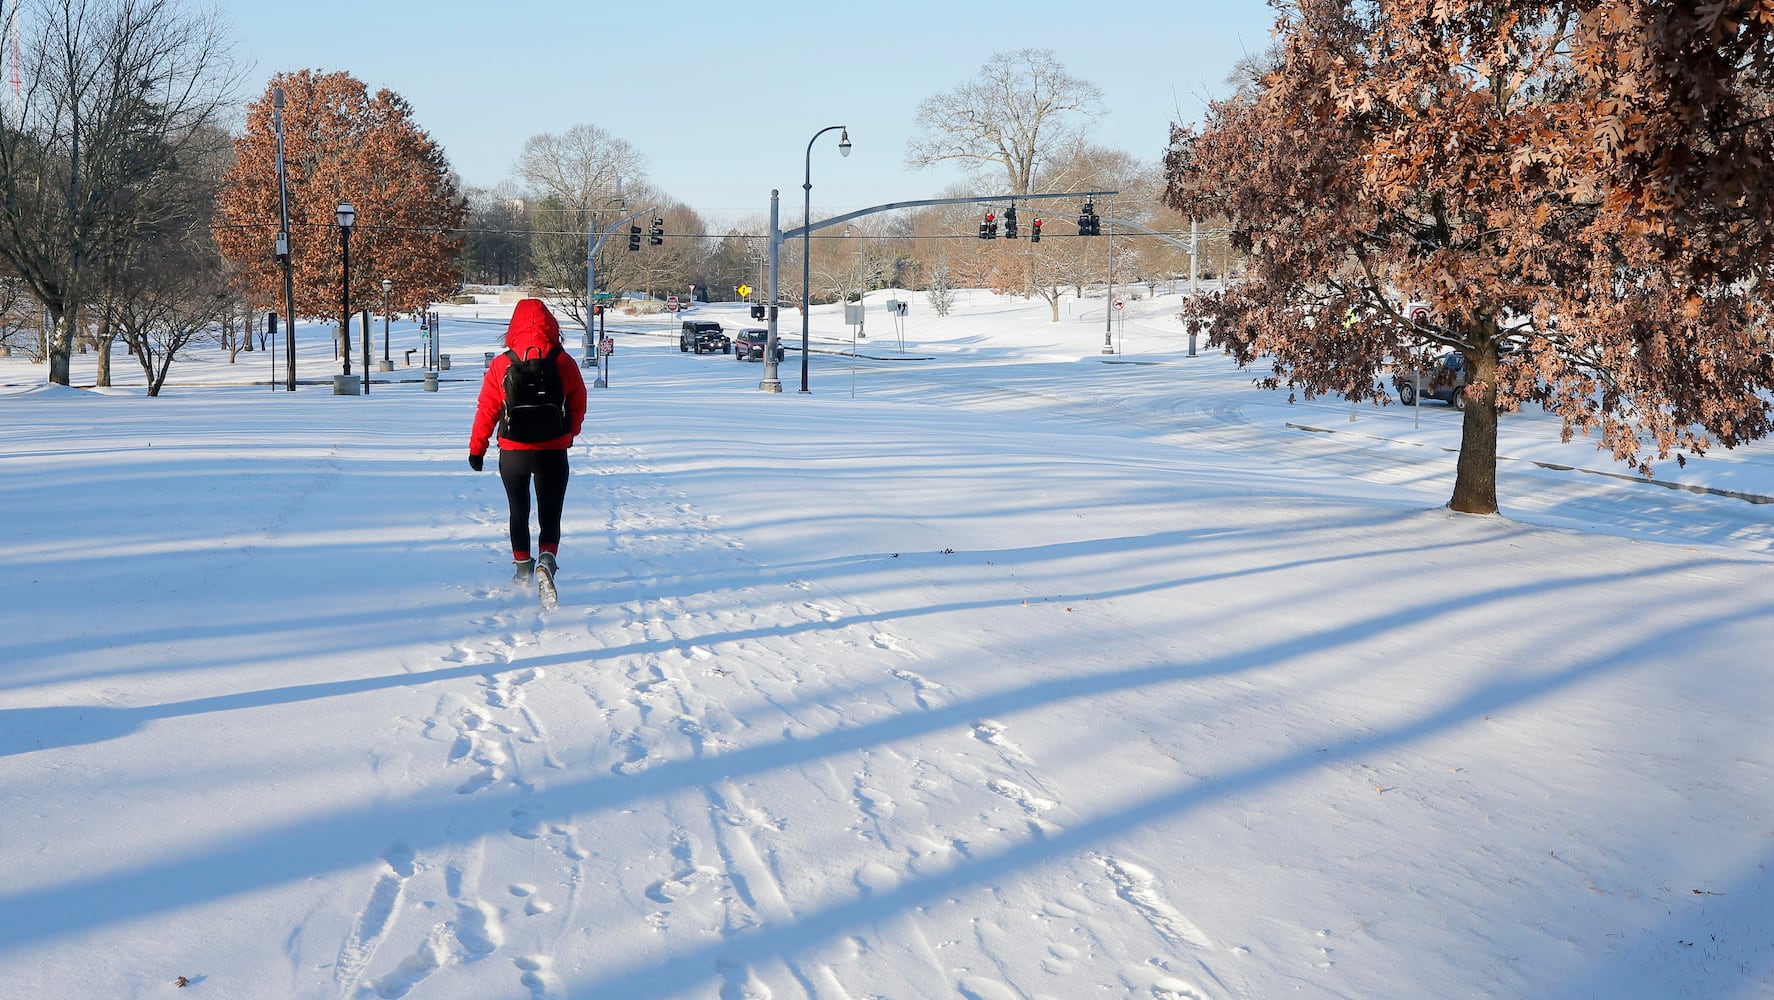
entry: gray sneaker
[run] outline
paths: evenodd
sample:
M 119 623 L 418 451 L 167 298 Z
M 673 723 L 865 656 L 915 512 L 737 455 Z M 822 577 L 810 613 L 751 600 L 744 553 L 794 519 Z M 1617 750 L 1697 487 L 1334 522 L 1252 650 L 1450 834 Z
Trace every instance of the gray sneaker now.
M 558 596 L 554 581 L 557 566 L 554 554 L 545 552 L 541 556 L 535 577 L 538 587 L 538 597 L 541 608 L 546 611 L 554 609 L 558 602 Z
M 519 561 L 514 561 L 514 570 L 513 583 L 527 585 L 532 579 L 536 563 L 535 559 L 526 559 Z

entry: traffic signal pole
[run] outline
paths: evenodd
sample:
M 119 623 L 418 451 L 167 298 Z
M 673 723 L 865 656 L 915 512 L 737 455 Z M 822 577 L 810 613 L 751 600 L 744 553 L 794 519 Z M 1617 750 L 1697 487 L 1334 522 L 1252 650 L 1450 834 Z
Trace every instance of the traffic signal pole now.
M 1111 225 L 1108 238 L 1108 280 L 1105 310 L 1105 341 L 1101 352 L 1106 355 L 1114 354 L 1112 338 L 1114 311 L 1114 269 L 1113 236 L 1114 229 Z M 1112 211 L 1112 198 L 1109 198 L 1107 210 Z
M 621 227 L 655 211 L 655 208 L 650 207 L 613 223 L 599 234 L 594 222 L 588 230 L 588 246 L 586 266 L 587 286 L 584 317 L 585 335 L 585 355 L 582 367 L 592 367 L 597 364 L 596 347 L 592 318 L 596 291 L 595 274 L 595 264 L 598 252 L 605 241 Z
M 778 289 L 780 232 L 779 228 L 779 189 L 771 189 L 769 216 L 769 230 L 772 235 L 769 242 L 767 258 L 767 283 L 766 342 L 764 362 L 765 368 L 759 390 L 778 394 L 782 392 L 777 354 L 779 341 L 779 302 Z

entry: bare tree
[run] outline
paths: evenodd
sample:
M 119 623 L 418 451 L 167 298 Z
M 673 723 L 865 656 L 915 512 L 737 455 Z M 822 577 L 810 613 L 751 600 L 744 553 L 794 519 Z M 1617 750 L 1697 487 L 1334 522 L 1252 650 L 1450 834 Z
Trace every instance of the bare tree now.
M 973 80 L 921 101 L 915 119 L 921 132 L 908 143 L 907 164 L 921 168 L 947 161 L 958 161 L 974 174 L 993 166 L 1002 167 L 1012 194 L 1031 194 L 1031 185 L 1052 152 L 1069 148 L 1085 137 L 1089 121 L 1101 114 L 1101 91 L 1093 84 L 1068 74 L 1051 49 L 1028 48 L 993 55 Z
M 201 338 L 238 306 L 226 276 L 226 270 L 207 230 L 187 233 L 174 244 L 154 243 L 129 271 L 129 292 L 115 304 L 115 324 L 143 370 L 150 396 L 158 396 L 172 365 L 187 346 Z
M 551 199 L 570 209 L 586 213 L 602 208 L 606 202 L 619 196 L 623 183 L 633 187 L 644 180 L 645 157 L 626 141 L 595 125 L 579 124 L 558 135 L 550 133 L 533 136 L 526 141 L 517 164 L 518 181 L 537 199 Z
M 14 348 L 23 346 L 30 350 L 34 360 L 40 360 L 40 344 L 41 334 L 36 310 L 23 282 L 0 263 L 0 354 L 9 355 Z
M 180 169 L 180 156 L 194 136 L 222 114 L 234 81 L 217 16 L 190 13 L 176 0 L 27 0 L 23 5 L 0 0 L 0 22 L 19 8 L 30 28 L 20 39 L 15 67 L 11 48 L 0 51 L 0 69 L 25 81 L 15 108 L 0 119 L 0 252 L 48 313 L 52 326 L 46 352 L 51 383 L 68 384 L 70 350 L 81 327 L 81 307 L 98 292 L 104 259 L 128 244 L 132 231 L 164 215 L 155 187 Z
M 644 182 L 645 157 L 626 141 L 596 125 L 578 124 L 560 134 L 546 133 L 528 138 L 517 163 L 517 178 L 536 205 L 532 247 L 535 281 L 558 298 L 572 321 L 587 325 L 586 254 L 591 229 L 601 229 L 620 218 L 623 206 L 637 202 L 639 198 L 625 198 L 624 189 L 638 194 Z M 598 261 L 598 275 L 619 281 L 621 276 L 605 268 L 619 268 L 618 251 L 607 248 Z
M 154 221 L 135 230 L 129 242 L 107 256 L 101 329 L 101 364 L 109 352 L 109 339 L 121 335 L 142 368 L 150 396 L 157 396 L 184 348 L 209 334 L 221 336 L 232 360 L 250 329 L 250 317 L 242 324 L 241 275 L 228 264 L 213 235 L 213 222 L 221 207 L 216 195 L 233 158 L 230 139 L 218 130 L 206 130 L 207 142 L 189 147 L 178 172 L 162 181 L 155 194 L 162 211 Z
M 1072 157 L 1086 142 L 1091 121 L 1101 114 L 1101 92 L 1094 84 L 1068 74 L 1052 50 L 1028 48 L 994 54 L 971 81 L 922 101 L 915 116 L 920 132 L 908 143 L 907 163 L 917 168 L 947 161 L 961 162 L 974 182 L 998 186 L 986 177 L 992 167 L 1001 167 L 1010 195 L 1032 194 L 1042 175 L 1052 173 L 1054 160 Z M 988 276 L 998 271 L 996 256 L 974 250 L 956 255 L 950 262 L 956 277 L 966 282 L 971 256 Z M 1015 289 L 1027 294 L 1039 281 L 1033 257 L 1024 257 Z

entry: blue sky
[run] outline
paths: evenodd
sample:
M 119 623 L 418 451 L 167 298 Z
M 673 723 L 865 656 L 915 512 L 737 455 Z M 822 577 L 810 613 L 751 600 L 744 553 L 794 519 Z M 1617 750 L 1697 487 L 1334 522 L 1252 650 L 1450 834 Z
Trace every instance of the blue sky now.
M 627 140 L 646 155 L 649 180 L 718 224 L 766 212 L 772 187 L 781 190 L 784 216 L 799 216 L 808 140 L 825 125 L 848 124 L 854 151 L 840 159 L 832 132 L 813 151 L 811 168 L 815 209 L 834 211 L 937 195 L 956 175 L 953 171 L 908 168 L 904 161 L 918 102 L 972 78 L 994 51 L 1051 47 L 1069 72 L 1102 88 L 1108 113 L 1095 128 L 1096 140 L 1153 161 L 1161 155 L 1171 120 L 1197 121 L 1207 99 L 1225 94 L 1224 78 L 1238 57 L 1267 47 L 1273 12 L 1259 1 L 1127 0 L 1110 5 L 905 2 L 869 5 L 768 2 L 748 6 L 677 0 L 632 5 L 438 1 L 422 4 L 311 0 L 301 5 L 227 0 L 219 5 L 246 66 L 244 92 L 256 97 L 274 72 L 305 68 L 348 71 L 372 87 L 399 91 L 469 185 L 489 185 L 506 178 L 526 138 L 589 122 Z

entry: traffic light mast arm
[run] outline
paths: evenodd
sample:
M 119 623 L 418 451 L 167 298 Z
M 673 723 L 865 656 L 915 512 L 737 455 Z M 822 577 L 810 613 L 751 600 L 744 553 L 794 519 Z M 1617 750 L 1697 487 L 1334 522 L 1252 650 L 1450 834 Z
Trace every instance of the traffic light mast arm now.
M 606 240 L 621 227 L 655 211 L 653 206 L 613 223 L 599 234 L 594 224 L 588 231 L 588 248 L 586 265 L 587 285 L 585 300 L 587 306 L 584 312 L 584 318 L 586 330 L 586 350 L 585 367 L 591 367 L 594 347 L 591 343 L 592 314 L 590 304 L 596 291 L 595 278 L 595 263 L 598 252 Z
M 1046 199 L 1076 199 L 1083 197 L 1107 196 L 1119 193 L 1118 191 L 1073 191 L 1049 194 L 1004 195 L 917 200 L 891 203 L 864 208 L 805 226 L 776 233 L 777 242 L 783 242 L 817 230 L 844 223 L 863 216 L 896 209 L 945 205 L 1007 203 L 1013 201 L 1032 201 Z
M 589 246 L 589 254 L 595 255 L 609 237 L 626 225 L 630 224 L 642 217 L 656 212 L 656 208 L 649 208 L 628 216 L 606 227 L 601 234 L 593 230 L 592 241 Z

